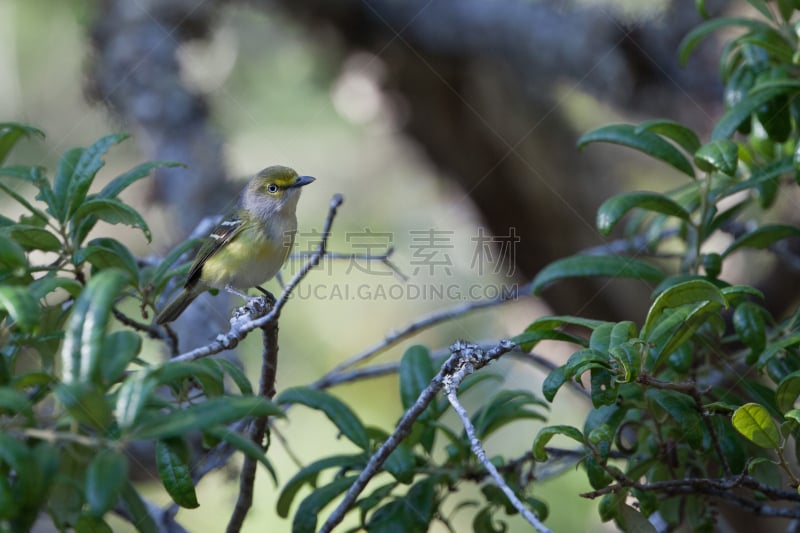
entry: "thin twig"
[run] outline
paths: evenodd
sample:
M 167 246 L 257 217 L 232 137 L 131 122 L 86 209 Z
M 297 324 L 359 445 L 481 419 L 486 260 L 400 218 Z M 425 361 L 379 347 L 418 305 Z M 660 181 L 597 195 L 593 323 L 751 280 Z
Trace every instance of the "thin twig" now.
M 315 382 L 312 386 L 318 387 L 332 376 L 340 373 L 366 361 L 376 356 L 397 344 L 421 331 L 471 312 L 495 306 L 514 300 L 520 295 L 526 295 L 530 293 L 531 283 L 519 287 L 509 294 L 503 290 L 496 298 L 463 303 L 450 308 L 432 313 L 409 324 L 400 330 L 390 333 L 381 341 L 336 366 L 332 370 Z
M 278 343 L 278 314 L 275 319 L 262 327 L 263 348 L 262 357 L 262 368 L 259 385 L 259 396 L 269 399 L 273 398 L 275 394 L 275 381 L 277 369 Z M 258 461 L 247 454 L 244 459 L 240 476 L 240 485 L 236 503 L 226 531 L 230 533 L 238 533 L 252 505 L 257 465 Z M 263 449 L 263 441 L 269 417 L 258 417 L 251 422 L 249 439 Z
M 390 363 L 378 364 L 369 367 L 336 373 L 330 372 L 311 385 L 313 388 L 326 389 L 334 386 L 361 380 L 384 376 L 395 373 L 399 370 L 400 362 L 388 362 Z
M 380 254 L 363 254 L 351 253 L 329 252 L 325 255 L 325 259 L 332 260 L 364 261 L 368 262 L 375 261 L 382 263 L 403 282 L 407 281 L 408 277 L 390 260 L 395 251 L 394 247 L 390 245 L 384 253 Z M 298 259 L 310 257 L 313 252 L 302 251 L 304 252 L 295 252 L 290 255 L 290 259 Z
M 346 513 L 353 505 L 370 480 L 375 476 L 388 457 L 411 431 L 413 424 L 443 387 L 445 378 L 457 370 L 459 360 L 465 357 L 476 357 L 480 352 L 480 360 L 484 361 L 485 365 L 511 350 L 514 345 L 508 341 L 502 341 L 495 347 L 484 354 L 473 345 L 458 341 L 451 348 L 451 355 L 442 366 L 437 374 L 420 394 L 414 404 L 405 412 L 394 431 L 372 456 L 365 467 L 348 490 L 343 499 L 336 508 L 328 517 L 320 529 L 320 533 L 330 533 L 335 526 L 340 523 Z
M 278 316 L 295 288 L 318 263 L 325 254 L 331 227 L 339 206 L 343 203 L 343 197 L 337 193 L 331 200 L 328 215 L 326 219 L 321 241 L 317 250 L 293 277 L 283 290 L 280 296 L 269 312 L 261 316 L 254 312 L 246 313 L 231 319 L 231 327 L 228 333 L 219 335 L 216 340 L 208 344 L 189 351 L 173 358 L 170 362 L 185 362 L 197 360 L 233 348 L 252 331 L 269 323 Z
M 494 465 L 489 460 L 466 410 L 460 402 L 457 395 L 458 388 L 465 377 L 474 372 L 475 368 L 471 360 L 466 358 L 461 360 L 461 367 L 454 374 L 445 376 L 444 383 L 445 392 L 451 405 L 461 420 L 473 452 L 514 507 L 536 530 L 542 533 L 552 533 L 552 531 L 541 522 L 538 517 L 525 506 L 505 481 Z

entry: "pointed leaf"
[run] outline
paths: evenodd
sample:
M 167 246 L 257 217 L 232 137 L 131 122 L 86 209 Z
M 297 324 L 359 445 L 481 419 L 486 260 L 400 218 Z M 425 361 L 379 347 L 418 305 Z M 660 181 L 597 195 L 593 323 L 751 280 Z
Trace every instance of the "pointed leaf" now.
M 362 423 L 349 407 L 337 398 L 323 391 L 304 387 L 293 387 L 282 392 L 276 399 L 276 403 L 283 405 L 297 403 L 321 411 L 334 423 L 341 433 L 355 444 L 365 450 L 369 448 L 369 437 Z
M 295 513 L 292 525 L 292 533 L 315 533 L 317 526 L 317 519 L 318 515 L 322 509 L 351 486 L 358 476 L 353 475 L 334 478 L 332 482 L 317 489 L 304 499 Z
M 89 463 L 86 475 L 86 498 L 90 514 L 95 517 L 100 517 L 113 508 L 120 496 L 124 485 L 128 479 L 128 461 L 124 454 L 114 450 L 103 450 Z
M 189 450 L 185 441 L 180 437 L 157 440 L 155 452 L 157 470 L 164 487 L 175 503 L 184 508 L 191 509 L 199 506 L 191 472 Z
M 727 302 L 721 291 L 713 284 L 705 280 L 697 279 L 684 282 L 669 288 L 661 293 L 655 300 L 651 306 L 641 332 L 642 337 L 647 337 L 654 326 L 666 309 L 674 308 L 689 304 L 707 301 L 718 302 L 722 307 L 727 306 Z
M 34 135 L 44 138 L 45 134 L 40 130 L 26 125 L 15 123 L 8 122 L 4 123 L 0 123 L 0 164 L 5 160 L 11 150 L 20 139 L 24 137 L 29 138 Z
M 157 382 L 146 371 L 142 370 L 131 375 L 122 383 L 117 394 L 117 398 L 115 410 L 118 424 L 121 430 L 126 430 L 134 426 L 138 420 L 142 412 L 152 398 Z
M 795 371 L 783 378 L 780 382 L 776 391 L 776 403 L 778 408 L 781 412 L 786 413 L 793 409 L 796 402 L 800 394 L 800 371 Z
M 31 295 L 29 290 L 22 286 L 0 285 L 0 311 L 5 311 L 13 319 L 14 323 L 19 330 L 25 332 L 31 332 L 38 325 L 40 314 L 40 309 L 38 303 L 35 298 Z
M 763 22 L 748 18 L 717 18 L 704 23 L 695 28 L 685 36 L 679 45 L 679 57 L 681 64 L 685 65 L 689 56 L 699 43 L 711 33 L 720 29 L 737 26 L 741 26 L 751 30 L 774 31 L 771 26 Z
M 735 176 L 738 165 L 738 145 L 729 139 L 723 138 L 704 145 L 695 152 L 694 157 L 695 164 L 702 170 L 708 172 L 718 171 L 730 176 Z
M 777 449 L 781 447 L 781 438 L 775 422 L 771 417 L 767 409 L 756 403 L 747 403 L 736 410 L 733 415 L 732 422 L 736 430 L 756 445 L 768 449 Z
M 728 246 L 725 251 L 721 254 L 723 258 L 740 248 L 745 247 L 760 249 L 764 249 L 778 241 L 787 238 L 800 236 L 800 228 L 793 226 L 781 224 L 767 224 L 741 236 Z
M 401 398 L 403 407 L 406 411 L 415 403 L 421 393 L 430 383 L 436 373 L 431 358 L 429 351 L 423 346 L 416 345 L 410 348 L 405 352 L 400 362 L 399 375 Z
M 103 157 L 112 146 L 126 139 L 129 135 L 117 133 L 105 136 L 81 152 L 80 157 L 75 164 L 72 174 L 69 178 L 67 191 L 66 216 L 69 217 L 79 206 L 83 206 L 86 195 L 97 173 L 105 164 Z
M 576 277 L 598 277 L 631 278 L 659 282 L 664 278 L 663 272 L 649 263 L 633 258 L 621 256 L 577 255 L 555 261 L 545 267 L 537 274 L 532 283 L 532 291 L 537 294 L 548 284 L 562 279 Z
M 75 211 L 73 217 L 74 223 L 74 227 L 79 227 L 81 222 L 91 216 L 111 224 L 122 224 L 141 229 L 148 241 L 151 239 L 151 233 L 149 228 L 144 220 L 138 212 L 131 207 L 117 199 L 111 198 L 92 198 L 83 202 Z
M 187 167 L 184 163 L 164 161 L 154 161 L 140 164 L 129 171 L 116 177 L 107 184 L 97 195 L 98 198 L 115 198 L 125 189 L 132 184 L 141 179 L 150 175 L 152 171 L 158 168 Z
M 757 109 L 771 100 L 785 92 L 785 89 L 770 88 L 747 96 L 724 114 L 718 121 L 711 134 L 711 140 L 714 141 L 727 138 L 733 135 L 739 125 L 751 116 Z
M 691 129 L 675 121 L 674 120 L 652 120 L 641 123 L 636 127 L 635 133 L 637 134 L 643 131 L 648 131 L 659 134 L 668 138 L 676 143 L 689 153 L 692 154 L 700 148 L 701 144 L 697 134 Z
M 67 208 L 70 204 L 69 190 L 71 182 L 79 161 L 84 153 L 84 149 L 75 147 L 63 153 L 59 161 L 53 184 L 53 197 L 54 205 L 50 205 L 52 214 L 59 222 L 65 222 L 67 215 Z
M 9 229 L 8 234 L 20 245 L 27 250 L 58 251 L 62 250 L 63 246 L 60 240 L 52 233 L 48 230 L 34 226 L 25 224 L 17 224 Z
M 338 471 L 345 471 L 363 467 L 366 463 L 368 458 L 362 454 L 355 455 L 339 455 L 327 457 L 315 461 L 299 470 L 290 480 L 286 482 L 282 489 L 278 499 L 276 508 L 278 515 L 282 518 L 288 517 L 292 503 L 296 495 L 302 487 L 306 484 L 314 485 L 317 477 L 320 472 L 329 469 L 334 468 Z
M 250 439 L 224 426 L 216 426 L 205 429 L 205 432 L 222 441 L 227 442 L 229 445 L 262 464 L 266 469 L 274 483 L 277 487 L 277 475 L 272 465 L 266 456 L 264 450 Z
M 615 124 L 593 130 L 585 134 L 579 139 L 577 145 L 580 150 L 588 144 L 594 142 L 606 142 L 626 146 L 642 152 L 652 157 L 660 160 L 672 166 L 690 177 L 694 177 L 694 169 L 686 157 L 673 145 L 658 135 L 649 131 L 637 131 L 635 126 L 627 124 Z
M 551 439 L 557 435 L 563 435 L 583 445 L 585 441 L 583 434 L 577 428 L 566 425 L 557 425 L 555 426 L 548 426 L 541 429 L 538 433 L 534 441 L 532 449 L 535 460 L 541 462 L 546 461 L 548 456 L 545 448 Z
M 65 334 L 65 339 L 61 351 L 63 379 L 65 383 L 98 382 L 98 369 L 107 327 L 114 304 L 127 279 L 127 274 L 114 268 L 103 271 L 91 278 L 86 287 L 74 304 Z
M 690 223 L 690 214 L 675 201 L 664 195 L 652 192 L 634 192 L 615 196 L 607 200 L 598 208 L 597 217 L 597 226 L 602 235 L 608 235 L 620 219 L 632 209 L 637 208 L 676 217 Z
M 132 432 L 135 437 L 140 439 L 159 438 L 165 438 L 183 435 L 191 431 L 206 430 L 220 424 L 228 424 L 246 417 L 260 417 L 283 416 L 283 411 L 273 403 L 266 399 L 258 397 L 224 396 L 209 399 L 202 403 L 197 404 L 165 414 L 161 413 L 154 415 L 140 418 L 139 422 Z
M 100 271 L 111 268 L 117 268 L 127 272 L 130 278 L 138 281 L 139 269 L 136 259 L 127 247 L 115 239 L 109 238 L 98 238 L 91 241 L 84 247 L 77 250 L 73 256 L 73 262 L 77 265 L 81 265 L 86 262 L 92 265 L 96 271 Z
M 132 483 L 126 480 L 121 495 L 122 505 L 127 514 L 130 518 L 130 523 L 141 533 L 159 533 L 160 529 L 156 525 L 141 497 L 133 486 Z

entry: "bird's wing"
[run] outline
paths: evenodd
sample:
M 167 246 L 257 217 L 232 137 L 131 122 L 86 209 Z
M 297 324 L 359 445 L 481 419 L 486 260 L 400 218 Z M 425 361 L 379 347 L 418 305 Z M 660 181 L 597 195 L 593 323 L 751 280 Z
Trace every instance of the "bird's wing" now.
M 211 231 L 205 243 L 200 249 L 189 272 L 186 287 L 193 285 L 200 277 L 204 263 L 224 246 L 230 242 L 242 231 L 243 221 L 239 216 L 235 215 L 226 217 Z

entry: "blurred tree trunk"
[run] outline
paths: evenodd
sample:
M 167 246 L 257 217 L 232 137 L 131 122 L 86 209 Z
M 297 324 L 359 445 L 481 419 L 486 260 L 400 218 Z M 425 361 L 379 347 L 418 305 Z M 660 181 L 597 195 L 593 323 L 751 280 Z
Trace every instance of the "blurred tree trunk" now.
M 248 3 L 267 11 L 277 6 L 309 28 L 308 36 L 327 50 L 336 50 L 342 63 L 352 53 L 367 51 L 379 57 L 386 67 L 385 90 L 401 99 L 406 112 L 404 129 L 448 178 L 458 183 L 470 196 L 493 233 L 502 236 L 514 229 L 523 239 L 516 251 L 517 275 L 528 280 L 550 261 L 607 241 L 593 229 L 597 205 L 623 186 L 619 176 L 631 176 L 631 159 L 610 147 L 592 148 L 579 155 L 574 144 L 579 135 L 564 108 L 565 96 L 577 91 L 586 92 L 630 117 L 631 121 L 667 116 L 705 132 L 722 110 L 714 47 L 701 47 L 685 69 L 678 65 L 676 50 L 681 38 L 700 21 L 693 0 L 674 0 L 667 11 L 649 20 L 624 22 L 609 8 L 583 7 L 559 0 L 486 2 L 482 0 L 358 0 L 270 2 L 255 0 Z M 181 206 L 179 224 L 186 233 L 220 196 L 217 187 L 225 174 L 220 140 L 209 125 L 205 101 L 182 85 L 175 51 L 183 40 L 206 37 L 223 1 L 149 0 L 143 7 L 120 0 L 104 0 L 92 33 L 96 54 L 91 66 L 92 94 L 109 105 L 136 133 L 149 158 L 187 161 L 191 170 L 173 169 L 159 173 L 154 200 Z M 642 316 L 650 289 L 637 282 L 578 281 L 549 287 L 543 295 L 555 312 L 580 314 L 611 320 Z M 795 295 L 778 289 L 775 310 L 779 312 Z M 737 3 L 708 2 L 709 10 Z M 653 172 L 669 172 L 664 166 Z

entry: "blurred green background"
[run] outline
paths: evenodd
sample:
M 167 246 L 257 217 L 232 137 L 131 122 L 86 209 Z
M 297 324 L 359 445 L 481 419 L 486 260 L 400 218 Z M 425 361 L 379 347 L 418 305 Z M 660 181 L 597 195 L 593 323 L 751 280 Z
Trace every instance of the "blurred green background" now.
M 224 141 L 225 166 L 229 175 L 241 180 L 270 164 L 285 164 L 318 179 L 304 192 L 298 211 L 300 249 L 313 245 L 313 231 L 320 231 L 331 195 L 341 192 L 346 200 L 335 222 L 331 250 L 347 253 L 364 252 L 354 244 L 368 232 L 390 234 L 394 263 L 409 280 L 393 275 L 384 265 L 334 261 L 311 273 L 284 312 L 281 320 L 278 389 L 310 383 L 342 361 L 418 317 L 459 303 L 462 299 L 409 297 L 409 287 L 452 287 L 463 296 L 492 296 L 500 288 L 523 283 L 526 278 L 510 269 L 478 268 L 475 240 L 485 224 L 468 193 L 439 173 L 422 148 L 403 132 L 404 109 L 380 88 L 384 66 L 380 57 L 366 51 L 350 55 L 345 61 L 310 37 L 308 28 L 282 12 L 231 5 L 221 10 L 209 39 L 182 45 L 179 56 L 184 82 L 209 99 L 212 126 Z M 69 147 L 88 144 L 104 134 L 129 128 L 102 106 L 87 103 L 84 91 L 91 52 L 88 33 L 98 7 L 91 1 L 3 0 L 0 4 L 0 119 L 23 122 L 45 130 L 48 139 L 23 143 L 13 157 L 17 161 L 55 168 L 60 153 Z M 514 335 L 549 309 L 540 300 L 528 298 L 458 319 L 423 334 L 381 356 L 380 361 L 397 361 L 406 347 L 419 342 L 438 350 L 459 337 L 482 342 Z M 305 464 L 334 450 L 353 451 L 322 415 L 295 406 L 288 419 L 275 424 L 283 439 L 274 438 L 269 453 L 283 483 L 298 469 L 287 451 Z M 590 489 L 583 474 L 573 468 L 556 481 L 536 482 L 534 494 L 551 505 L 547 524 L 556 531 L 600 531 L 610 527 L 598 523 L 593 503 L 576 495 Z M 130 190 L 126 200 L 139 208 L 155 233 L 154 243 L 146 243 L 140 235 L 121 226 L 104 226 L 98 231 L 123 239 L 141 256 L 162 255 L 183 237 L 172 222 L 176 213 L 152 201 L 151 184 L 145 179 Z M 191 531 L 221 531 L 227 522 L 238 485 L 234 470 L 224 470 L 209 476 L 198 485 L 199 509 L 179 512 L 178 520 Z M 389 431 L 400 415 L 396 377 L 390 376 L 337 387 L 332 392 L 354 407 L 365 422 Z M 617 110 L 567 83 L 558 102 L 577 128 L 586 129 L 619 117 Z M 291 523 L 275 516 L 277 489 L 260 470 L 254 505 L 244 531 L 288 531 Z M 521 423 L 502 430 L 485 443 L 489 454 L 516 456 L 528 450 L 539 423 Z M 539 390 L 543 374 L 526 364 L 508 359 L 487 370 L 504 377 L 503 387 Z M 144 160 L 140 138 L 112 149 L 104 176 L 108 178 Z M 560 394 L 550 416 L 554 424 L 578 423 L 585 415 L 587 404 L 567 391 Z M 436 252 L 445 264 L 432 268 L 420 263 L 418 232 L 440 231 L 446 240 Z M 602 5 L 621 6 L 626 17 L 662 12 L 666 3 L 609 2 Z M 254 381 L 260 364 L 259 339 L 249 339 L 239 353 Z M 156 480 L 141 485 L 153 502 L 166 503 L 169 499 Z M 470 512 L 458 511 L 450 519 L 457 531 L 469 530 Z M 466 407 L 475 410 L 488 390 L 477 388 L 465 396 Z M 566 356 L 565 348 L 544 344 L 537 349 L 555 361 Z M 477 494 L 475 486 L 463 485 L 452 502 Z M 517 517 L 509 519 L 510 531 L 528 531 L 527 525 Z M 518 247 L 531 246 L 530 235 L 523 234 Z M 153 343 L 151 358 L 163 356 Z M 371 247 L 373 254 L 386 247 Z M 126 530 L 121 521 L 113 527 Z

